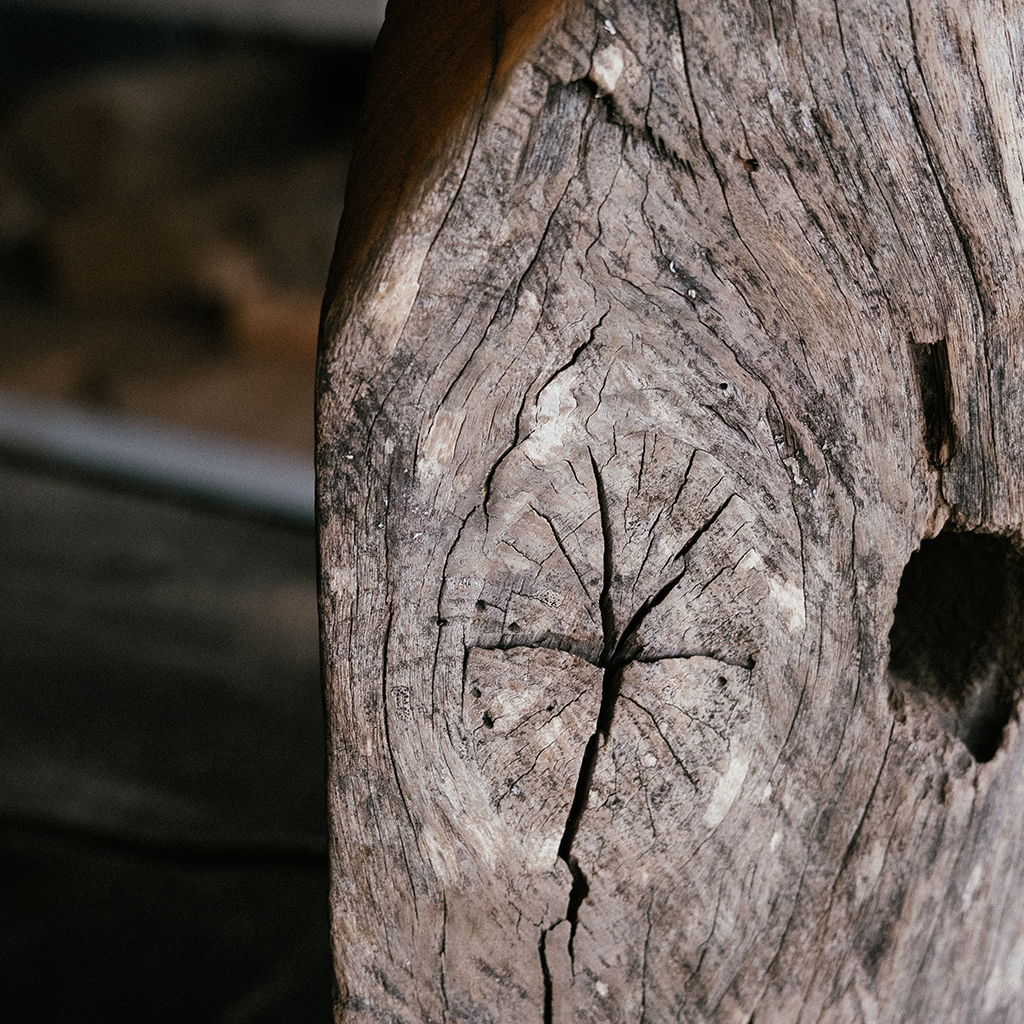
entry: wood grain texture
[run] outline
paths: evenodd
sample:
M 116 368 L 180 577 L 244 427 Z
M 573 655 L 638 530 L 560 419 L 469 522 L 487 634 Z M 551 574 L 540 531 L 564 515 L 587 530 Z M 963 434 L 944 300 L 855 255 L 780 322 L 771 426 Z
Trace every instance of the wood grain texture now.
M 1024 918 L 1015 901 L 1023 883 L 1024 745 L 1017 720 L 1022 662 L 1016 637 L 1024 448 L 1021 393 L 1024 9 L 1015 4 L 623 3 L 569 5 L 489 99 L 447 136 L 445 156 L 418 180 L 418 198 L 375 261 L 339 283 L 324 323 L 319 402 L 322 631 L 331 737 L 334 939 L 342 1021 L 787 1022 L 1022 1020 Z M 994 537 L 1000 584 L 991 586 L 991 619 L 960 613 L 988 578 L 970 530 Z M 940 563 L 901 590 L 904 568 L 917 548 Z M 949 670 L 941 637 L 965 641 L 961 676 Z M 899 596 L 899 657 L 890 668 L 890 640 Z M 971 733 L 981 719 L 991 751 Z M 976 702 L 1004 709 L 979 719 Z
M 437 172 L 434 165 L 443 161 L 450 135 L 463 127 L 471 110 L 504 86 L 509 72 L 523 56 L 560 5 L 561 0 L 464 0 L 456 5 L 437 0 L 391 0 L 377 41 L 361 120 L 359 153 L 349 176 L 346 205 L 326 292 L 328 305 L 344 278 L 363 274 L 363 264 L 375 247 L 385 245 L 388 225 L 400 222 L 408 207 L 416 201 L 419 186 Z

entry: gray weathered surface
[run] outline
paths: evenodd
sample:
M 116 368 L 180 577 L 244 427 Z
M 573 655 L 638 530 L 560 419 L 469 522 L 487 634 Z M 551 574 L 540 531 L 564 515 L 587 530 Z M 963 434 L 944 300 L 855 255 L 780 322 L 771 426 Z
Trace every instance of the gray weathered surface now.
M 333 923 L 344 1021 L 1016 1021 L 1024 1014 L 1024 916 L 1015 903 L 1023 882 L 1024 743 L 1013 719 L 994 758 L 977 764 L 945 718 L 888 673 L 889 637 L 903 567 L 922 540 L 949 526 L 1019 537 L 1024 486 L 1020 373 L 1024 195 L 1024 9 L 987 4 L 728 4 L 621 3 L 569 8 L 505 85 L 453 136 L 404 221 L 393 226 L 359 282 L 345 281 L 325 320 L 319 403 L 323 636 L 332 745 Z M 986 636 L 976 663 L 1019 693 L 1017 645 Z

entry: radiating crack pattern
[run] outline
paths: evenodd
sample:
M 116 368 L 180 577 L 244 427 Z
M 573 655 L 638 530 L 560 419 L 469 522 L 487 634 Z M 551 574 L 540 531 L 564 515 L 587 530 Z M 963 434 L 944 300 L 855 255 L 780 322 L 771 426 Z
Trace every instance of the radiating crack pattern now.
M 603 636 L 603 648 L 596 666 L 603 670 L 601 699 L 594 731 L 586 744 L 572 801 L 558 849 L 558 858 L 564 862 L 572 878 L 566 915 L 541 931 L 538 946 L 544 986 L 544 1024 L 553 1024 L 553 982 L 547 956 L 547 940 L 550 933 L 566 920 L 570 926 L 568 949 L 570 964 L 574 966 L 574 945 L 579 919 L 579 911 L 590 890 L 588 878 L 573 851 L 575 840 L 588 804 L 600 750 L 609 740 L 615 711 L 627 666 L 638 658 L 641 650 L 636 641 L 637 634 L 649 613 L 664 601 L 679 584 L 687 571 L 686 556 L 698 542 L 717 522 L 736 495 L 731 493 L 692 534 L 672 559 L 672 563 L 682 562 L 681 569 L 653 595 L 644 599 L 619 635 L 611 590 L 614 578 L 614 548 L 610 508 L 602 472 L 591 450 L 590 458 L 600 516 L 603 545 L 603 582 L 598 602 Z M 694 781 L 684 767 L 687 778 Z

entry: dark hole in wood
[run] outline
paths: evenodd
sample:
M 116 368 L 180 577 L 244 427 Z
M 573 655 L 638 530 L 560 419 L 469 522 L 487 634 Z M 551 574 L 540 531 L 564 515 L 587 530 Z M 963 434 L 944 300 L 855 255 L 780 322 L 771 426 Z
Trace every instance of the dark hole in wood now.
M 891 634 L 889 667 L 897 703 L 910 699 L 933 715 L 947 732 L 960 738 L 978 763 L 993 759 L 1020 697 L 1024 650 L 1024 559 L 1011 541 L 999 536 L 945 531 L 936 538 L 924 541 L 908 562 L 901 579 Z
M 482 719 L 483 725 L 488 729 L 492 729 L 494 725 L 494 720 L 489 713 L 485 713 Z
M 955 453 L 956 437 L 952 385 L 947 343 L 944 338 L 930 344 L 911 343 L 911 353 L 922 405 L 924 442 L 931 465 L 940 469 L 949 464 Z

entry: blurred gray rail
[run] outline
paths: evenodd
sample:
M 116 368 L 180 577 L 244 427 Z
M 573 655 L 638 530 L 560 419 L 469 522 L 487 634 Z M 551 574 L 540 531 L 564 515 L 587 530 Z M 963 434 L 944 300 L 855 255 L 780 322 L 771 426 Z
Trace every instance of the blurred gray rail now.
M 26 400 L 0 391 L 0 448 L 12 453 L 38 457 L 90 472 L 227 505 L 312 526 L 314 503 L 314 473 L 312 453 L 306 458 L 267 451 L 133 418 Z

